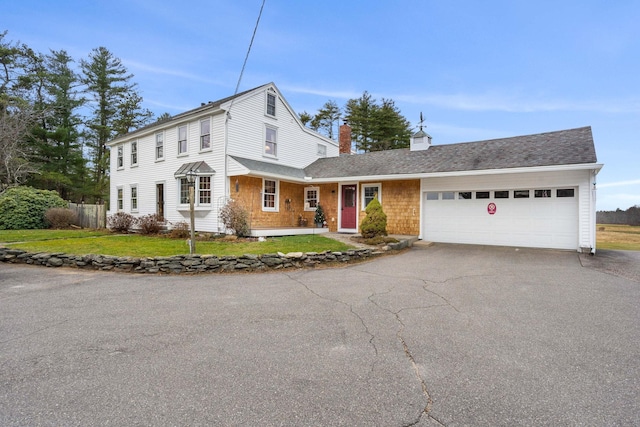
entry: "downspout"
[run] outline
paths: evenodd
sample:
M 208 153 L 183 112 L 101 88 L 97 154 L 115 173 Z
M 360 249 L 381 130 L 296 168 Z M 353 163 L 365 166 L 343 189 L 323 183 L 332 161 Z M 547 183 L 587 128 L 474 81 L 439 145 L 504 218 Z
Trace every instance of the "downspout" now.
M 591 195 L 590 199 L 590 246 L 591 250 L 590 254 L 594 255 L 596 251 L 596 192 L 597 192 L 596 185 L 596 176 L 599 170 L 595 169 L 591 171 L 591 187 L 590 191 Z

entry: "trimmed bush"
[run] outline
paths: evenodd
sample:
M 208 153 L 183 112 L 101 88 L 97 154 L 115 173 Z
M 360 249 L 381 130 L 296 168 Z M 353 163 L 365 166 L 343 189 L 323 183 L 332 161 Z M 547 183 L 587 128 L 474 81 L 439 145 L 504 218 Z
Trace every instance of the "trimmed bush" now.
M 377 198 L 373 198 L 371 202 L 367 206 L 365 210 L 366 211 L 366 215 L 360 226 L 361 234 L 366 240 L 377 236 L 386 236 L 387 234 L 386 228 L 387 224 L 387 217 L 383 210 L 381 205 Z
M 55 191 L 35 189 L 31 187 L 22 186 L 8 189 L 0 195 L 0 229 L 8 230 L 33 229 L 43 229 L 47 228 L 47 222 L 45 216 L 45 212 L 50 208 L 64 208 L 69 205 Z
M 128 233 L 133 226 L 137 223 L 137 219 L 133 216 L 127 213 L 123 212 L 117 212 L 107 218 L 107 224 L 108 228 L 115 232 L 124 233 Z
M 65 229 L 76 223 L 78 219 L 76 212 L 71 210 L 67 208 L 49 208 L 45 213 L 45 218 L 50 227 L 56 229 Z
M 158 234 L 162 229 L 164 222 L 163 218 L 156 214 L 150 214 L 141 217 L 137 219 L 137 224 L 140 230 L 140 233 L 146 235 L 151 235 Z
M 220 210 L 220 218 L 227 229 L 233 230 L 235 235 L 239 237 L 247 236 L 249 234 L 248 217 L 247 211 L 235 200 L 231 200 Z

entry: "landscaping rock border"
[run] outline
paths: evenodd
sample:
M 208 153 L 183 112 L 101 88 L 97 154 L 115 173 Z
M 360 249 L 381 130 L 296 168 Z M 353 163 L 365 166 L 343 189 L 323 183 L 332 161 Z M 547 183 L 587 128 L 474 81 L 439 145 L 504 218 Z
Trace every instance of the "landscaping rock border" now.
M 375 256 L 382 255 L 384 251 L 369 249 L 355 249 L 342 252 L 299 252 L 256 255 L 248 254 L 237 256 L 193 255 L 182 255 L 167 257 L 122 257 L 99 255 L 72 255 L 61 253 L 30 253 L 22 250 L 0 247 L 0 262 L 26 264 L 50 267 L 66 267 L 93 270 L 125 272 L 147 274 L 177 274 L 186 273 L 195 274 L 199 273 L 278 270 L 280 269 L 314 267 L 322 264 L 345 263 L 364 260 Z

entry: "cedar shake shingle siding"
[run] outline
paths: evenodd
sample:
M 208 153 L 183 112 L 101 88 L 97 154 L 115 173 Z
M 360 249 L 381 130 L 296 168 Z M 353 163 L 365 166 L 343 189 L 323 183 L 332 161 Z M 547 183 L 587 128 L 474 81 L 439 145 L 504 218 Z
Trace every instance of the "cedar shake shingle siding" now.
M 408 149 L 399 149 L 320 159 L 305 168 L 305 175 L 315 178 L 340 178 L 354 176 L 396 175 L 409 174 L 501 169 L 592 163 L 597 163 L 591 127 L 584 127 L 574 129 L 483 141 L 442 145 L 433 145 L 428 150 L 412 151 Z

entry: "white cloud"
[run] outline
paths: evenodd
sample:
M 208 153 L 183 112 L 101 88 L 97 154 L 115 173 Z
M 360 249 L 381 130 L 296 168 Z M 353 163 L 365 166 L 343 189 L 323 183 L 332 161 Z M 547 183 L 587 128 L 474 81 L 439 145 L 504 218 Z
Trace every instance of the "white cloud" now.
M 173 76 L 194 81 L 222 86 L 225 86 L 222 82 L 203 77 L 190 73 L 175 69 L 156 67 L 138 62 L 129 60 L 123 60 L 123 63 L 128 67 L 152 73 Z
M 616 187 L 625 186 L 640 185 L 640 179 L 635 180 L 621 181 L 616 182 L 604 183 L 598 183 L 596 187 L 600 188 Z

